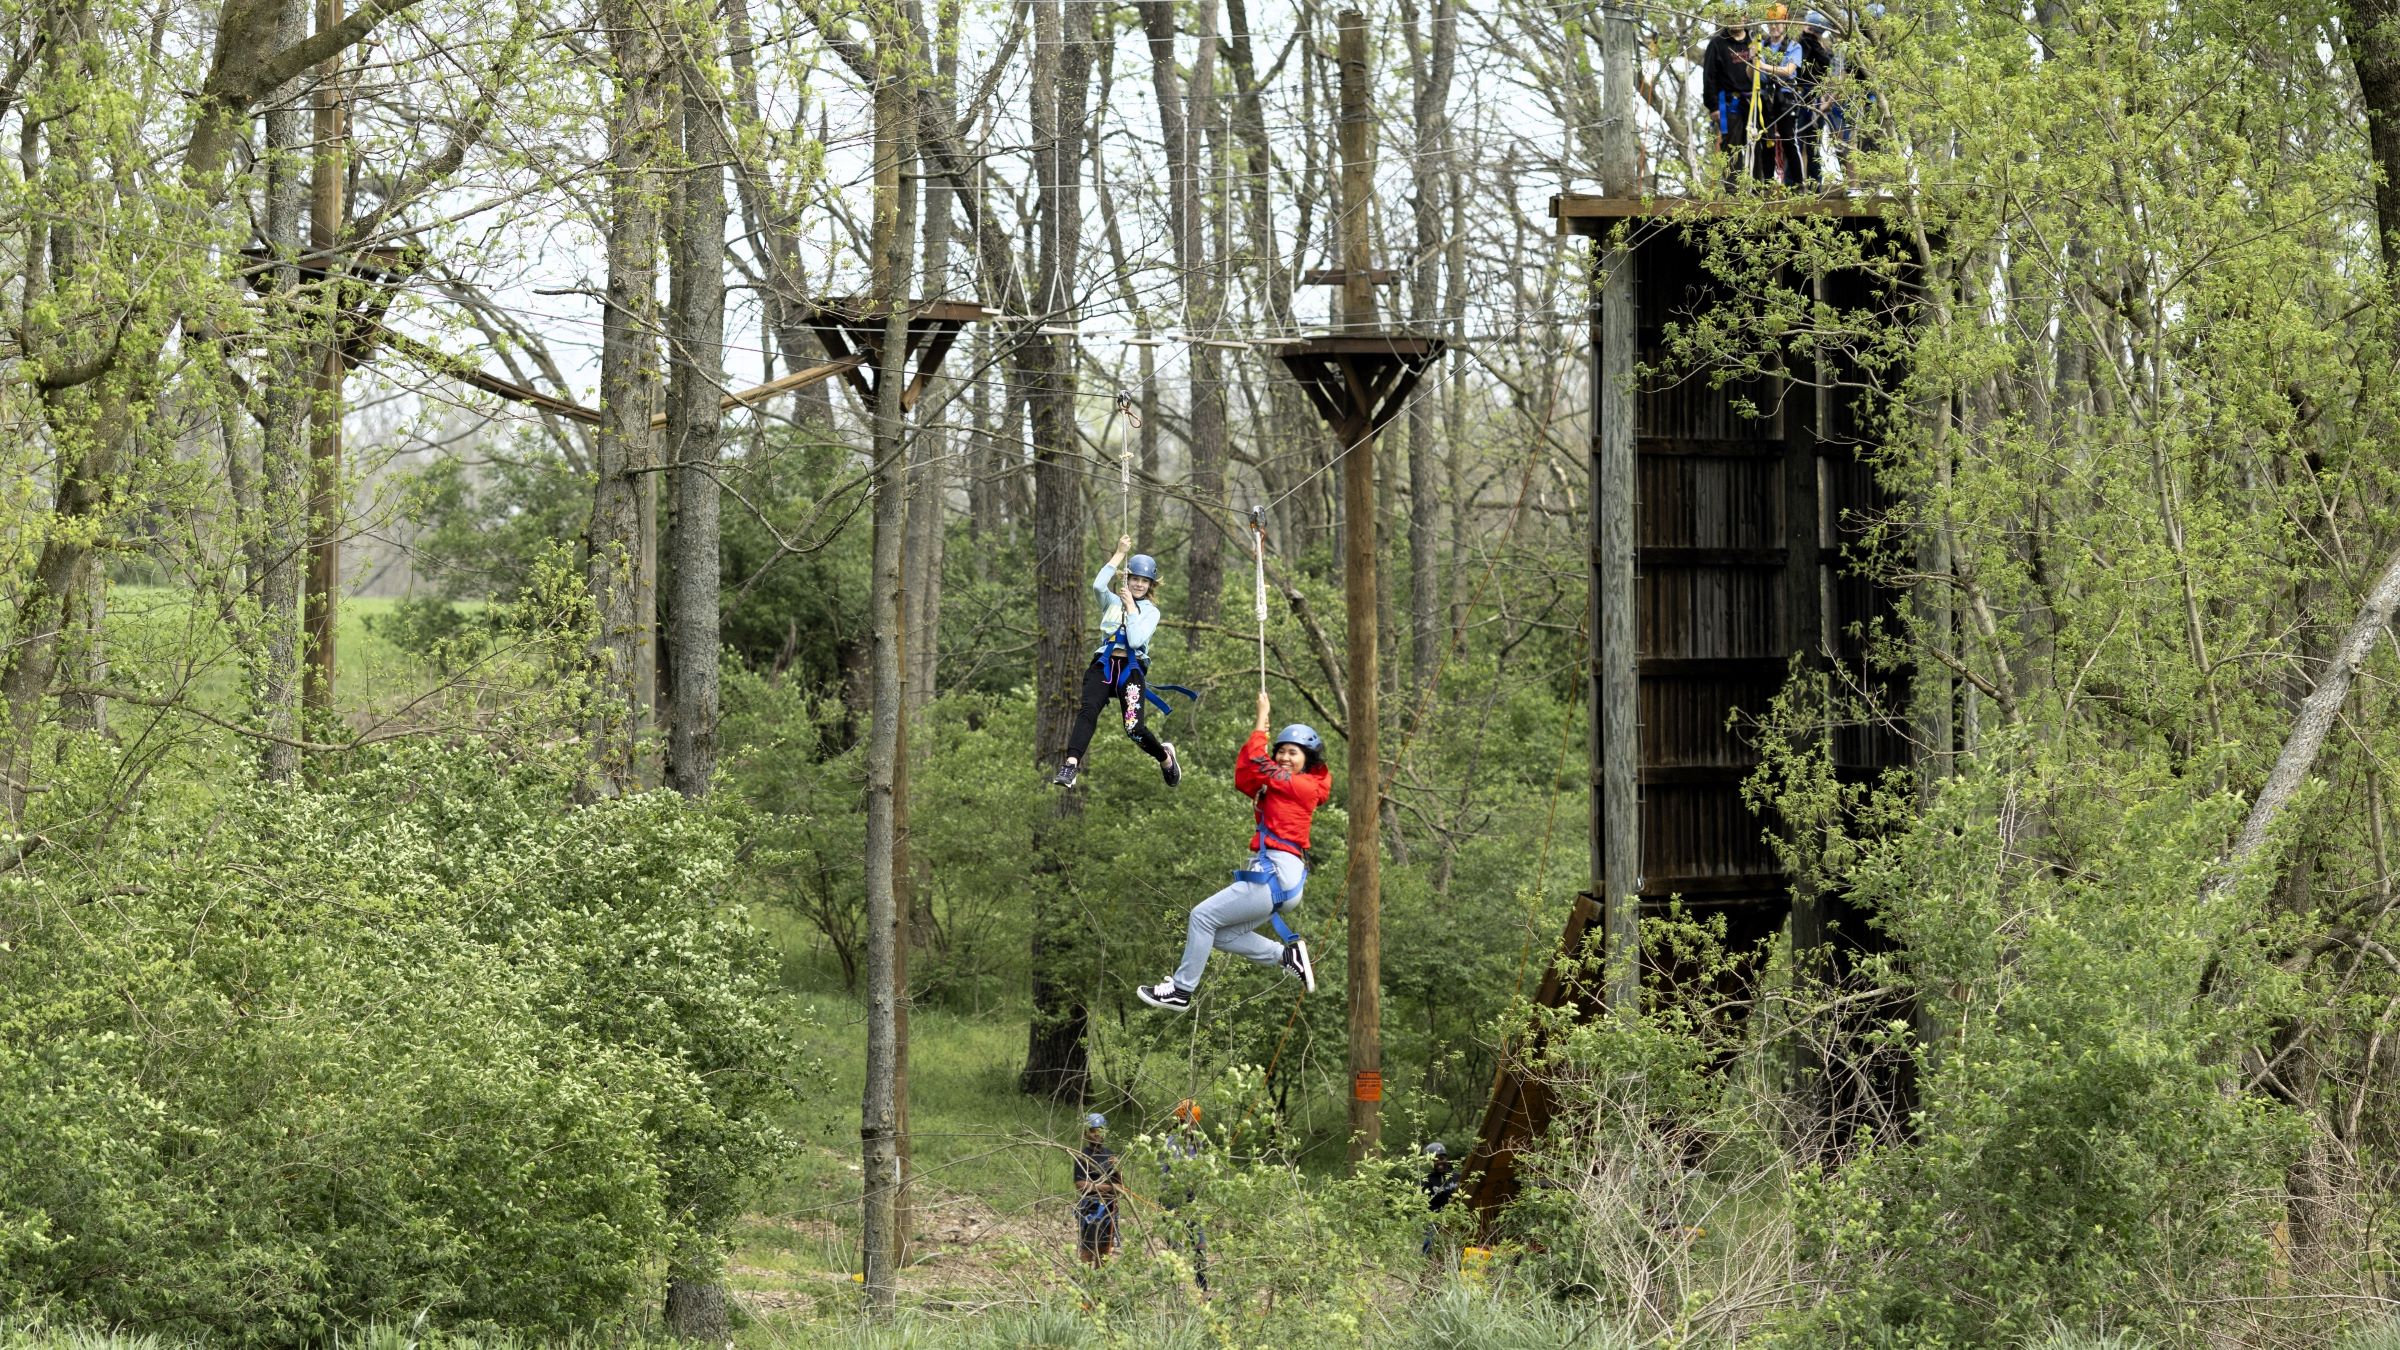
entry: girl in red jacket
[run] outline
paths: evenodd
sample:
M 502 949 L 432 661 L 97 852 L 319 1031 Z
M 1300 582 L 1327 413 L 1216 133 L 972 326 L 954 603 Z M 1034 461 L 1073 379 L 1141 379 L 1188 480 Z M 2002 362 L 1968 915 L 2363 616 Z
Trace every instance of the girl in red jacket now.
M 1306 944 L 1288 929 L 1281 911 L 1298 903 L 1307 875 L 1310 822 L 1314 811 L 1330 797 L 1330 774 L 1323 762 L 1323 739 L 1304 723 L 1288 726 L 1269 742 L 1270 703 L 1263 690 L 1258 699 L 1258 725 L 1236 758 L 1235 787 L 1256 800 L 1251 866 L 1234 873 L 1234 883 L 1192 908 L 1182 962 L 1169 979 L 1137 989 L 1138 996 L 1150 1006 L 1171 1010 L 1188 1010 L 1212 950 L 1221 949 L 1265 965 L 1281 965 L 1313 992 L 1316 984 Z M 1256 932 L 1260 923 L 1272 923 L 1277 939 Z

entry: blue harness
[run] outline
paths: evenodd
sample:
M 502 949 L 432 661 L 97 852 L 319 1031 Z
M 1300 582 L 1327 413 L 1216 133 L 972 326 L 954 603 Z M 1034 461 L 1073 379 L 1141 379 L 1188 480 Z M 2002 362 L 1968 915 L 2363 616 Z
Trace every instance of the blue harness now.
M 1288 902 L 1298 897 L 1306 883 L 1309 867 L 1308 855 L 1296 843 L 1272 831 L 1263 820 L 1263 789 L 1256 827 L 1261 843 L 1251 869 L 1235 870 L 1232 876 L 1239 881 L 1263 884 L 1268 888 L 1272 903 L 1269 921 L 1278 938 L 1288 946 L 1299 939 L 1282 917 L 1281 911 Z M 1302 879 L 1298 886 L 1287 887 L 1281 880 L 1279 871 L 1267 853 L 1270 843 L 1285 846 L 1277 851 L 1287 852 L 1302 862 Z
M 1178 685 L 1151 685 L 1147 679 L 1148 656 L 1132 648 L 1122 621 L 1095 656 L 1101 662 L 1105 682 L 1112 687 L 1118 687 L 1128 678 L 1141 677 L 1144 700 L 1160 708 L 1162 716 L 1171 716 L 1174 709 L 1161 695 L 1161 691 L 1177 693 L 1195 704 L 1199 696 L 1197 691 Z

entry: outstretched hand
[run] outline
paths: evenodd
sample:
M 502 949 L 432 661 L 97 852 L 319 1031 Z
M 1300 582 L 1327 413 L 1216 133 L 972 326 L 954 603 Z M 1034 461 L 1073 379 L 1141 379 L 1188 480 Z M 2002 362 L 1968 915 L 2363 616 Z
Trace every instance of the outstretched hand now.
M 1110 561 L 1111 567 L 1121 565 L 1130 554 L 1132 549 L 1132 541 L 1129 535 L 1120 535 L 1117 548 Z
M 1271 723 L 1271 708 L 1269 696 L 1266 691 L 1261 690 L 1258 696 L 1256 730 L 1262 732 L 1269 730 Z

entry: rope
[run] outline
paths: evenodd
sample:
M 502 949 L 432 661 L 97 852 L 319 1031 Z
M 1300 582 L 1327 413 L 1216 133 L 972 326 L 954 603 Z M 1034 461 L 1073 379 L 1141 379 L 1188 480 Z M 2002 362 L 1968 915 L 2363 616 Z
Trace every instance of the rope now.
M 1745 142 L 1743 171 L 1745 177 L 1754 177 L 1759 138 L 1763 129 L 1760 104 L 1762 74 L 1758 40 L 1759 34 L 1753 33 L 1749 36 L 1748 49 L 1752 71 L 1751 95 L 1745 115 Z
M 1257 626 L 1259 691 L 1263 696 L 1266 692 L 1266 627 L 1268 616 L 1268 601 L 1263 565 L 1263 533 L 1264 507 L 1254 507 L 1252 514 L 1254 537 L 1254 610 Z
M 1120 476 L 1121 522 L 1120 534 L 1130 536 L 1130 503 L 1132 480 L 1132 450 L 1121 445 L 1119 457 Z M 1131 389 L 1120 384 L 1116 394 L 1115 413 L 1124 417 L 1132 430 L 1138 430 L 1142 424 L 1142 418 Z

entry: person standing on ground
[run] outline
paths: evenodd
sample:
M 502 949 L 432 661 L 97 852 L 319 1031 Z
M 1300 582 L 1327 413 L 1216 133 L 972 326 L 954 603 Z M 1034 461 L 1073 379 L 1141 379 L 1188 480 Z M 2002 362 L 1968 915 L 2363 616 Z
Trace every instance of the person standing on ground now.
M 1091 585 L 1102 605 L 1101 642 L 1083 679 L 1078 710 L 1060 768 L 1051 781 L 1059 787 L 1074 787 L 1103 708 L 1119 704 L 1126 735 L 1157 762 L 1168 787 L 1178 786 L 1181 775 L 1174 745 L 1161 740 L 1148 728 L 1146 687 L 1151 642 L 1162 615 L 1152 596 L 1160 574 L 1155 559 L 1145 554 L 1131 554 L 1131 537 L 1121 536 L 1116 551 L 1097 573 Z M 1112 579 L 1120 582 L 1119 589 L 1111 590 Z
M 1171 1215 L 1195 1203 L 1199 1172 L 1197 1162 L 1208 1141 L 1200 1126 L 1201 1109 L 1196 1101 L 1187 1098 L 1179 1102 L 1173 1112 L 1173 1127 L 1163 1144 L 1161 1159 L 1162 1179 L 1161 1208 Z M 1197 1288 L 1204 1294 L 1208 1293 L 1206 1235 L 1196 1215 L 1186 1215 L 1183 1220 L 1183 1238 Z M 1179 1195 L 1176 1174 L 1179 1169 L 1183 1172 Z
M 1118 1238 L 1116 1199 L 1123 1192 L 1115 1154 L 1105 1145 L 1106 1118 L 1095 1111 L 1085 1116 L 1083 1142 L 1073 1156 L 1073 1176 L 1076 1195 L 1077 1244 L 1079 1257 L 1095 1268 L 1116 1250 Z
M 1455 1196 L 1460 1186 L 1458 1175 L 1443 1143 L 1438 1140 L 1425 1144 L 1424 1153 L 1431 1161 L 1428 1173 L 1421 1185 L 1427 1196 L 1429 1213 L 1437 1216 Z M 1438 1219 L 1427 1226 L 1422 1246 L 1423 1254 L 1432 1255 L 1440 1229 Z
M 1169 979 L 1137 988 L 1137 996 L 1149 1006 L 1174 1011 L 1188 1010 L 1213 950 L 1224 950 L 1263 965 L 1279 965 L 1302 981 L 1304 992 L 1315 992 L 1315 979 L 1306 942 L 1290 931 L 1282 911 L 1299 903 L 1309 869 L 1310 826 L 1314 811 L 1330 797 L 1330 774 L 1324 763 L 1322 737 L 1305 723 L 1287 726 L 1270 740 L 1271 705 L 1263 689 L 1258 696 L 1256 727 L 1236 758 L 1235 787 L 1255 800 L 1252 865 L 1234 873 L 1233 883 L 1192 908 L 1187 923 L 1187 940 L 1181 962 Z M 1262 922 L 1274 925 L 1276 938 L 1255 931 Z

